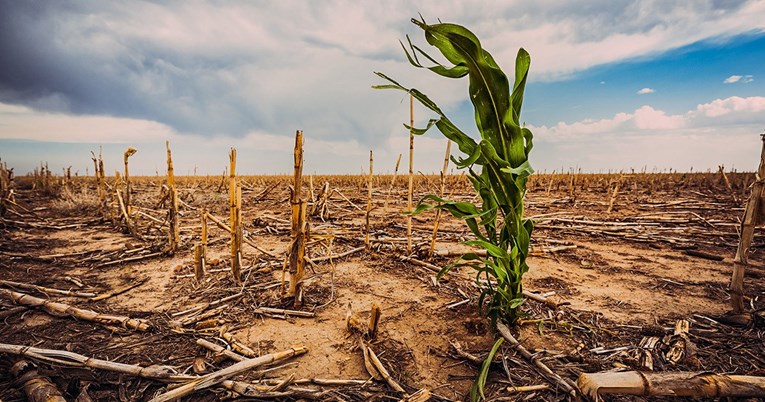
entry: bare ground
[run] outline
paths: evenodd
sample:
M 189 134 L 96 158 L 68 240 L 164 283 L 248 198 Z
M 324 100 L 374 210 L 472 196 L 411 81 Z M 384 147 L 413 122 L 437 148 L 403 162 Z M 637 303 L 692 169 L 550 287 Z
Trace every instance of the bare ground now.
M 199 337 L 225 346 L 219 335 L 223 328 L 260 355 L 303 344 L 310 352 L 267 371 L 240 377 L 252 381 L 269 378 L 369 380 L 357 339 L 345 329 L 348 310 L 363 318 L 374 302 L 382 308 L 381 332 L 371 344 L 393 377 L 410 393 L 422 388 L 430 389 L 435 400 L 463 400 L 477 374 L 477 365 L 453 349 L 452 341 L 476 356 L 484 355 L 495 341 L 487 320 L 477 312 L 476 289 L 471 271 L 453 272 L 437 283 L 434 271 L 400 260 L 405 253 L 405 218 L 398 212 L 405 206 L 382 192 L 376 195 L 372 221 L 373 250 L 319 263 L 308 272 L 303 310 L 316 313 L 313 318 L 271 316 L 255 312 L 257 307 L 293 308 L 280 294 L 281 261 L 245 245 L 246 277 L 244 285 L 236 286 L 228 273 L 227 234 L 213 230 L 212 270 L 199 284 L 194 280 L 191 247 L 199 236 L 198 214 L 193 208 L 204 206 L 225 217 L 226 196 L 192 185 L 186 191 L 183 224 L 184 247 L 173 256 L 163 255 L 117 264 L 113 262 L 162 252 L 163 237 L 136 239 L 99 215 L 92 202 L 92 190 L 80 189 L 67 199 L 45 197 L 31 190 L 20 191 L 17 201 L 24 208 L 0 221 L 0 278 L 54 288 L 104 293 L 125 291 L 102 300 L 52 296 L 57 301 L 96 311 L 150 320 L 155 329 L 147 333 L 50 315 L 35 308 L 7 316 L 0 326 L 0 342 L 72 351 L 91 357 L 145 366 L 162 364 L 188 374 L 196 357 L 205 360 L 205 373 L 230 365 L 194 343 Z M 634 353 L 643 337 L 669 335 L 677 319 L 689 320 L 697 356 L 656 370 L 692 370 L 761 375 L 765 367 L 762 326 L 737 327 L 723 324 L 729 301 L 727 290 L 737 238 L 735 230 L 742 203 L 716 191 L 674 189 L 646 194 L 636 189 L 623 189 L 613 213 L 606 213 L 609 195 L 548 189 L 530 191 L 527 215 L 538 217 L 524 288 L 548 296 L 558 304 L 557 308 L 528 299 L 523 308 L 529 316 L 513 329 L 523 344 L 564 378 L 575 381 L 579 373 L 639 365 Z M 163 383 L 100 371 L 40 363 L 42 369 L 70 400 L 85 394 L 93 400 L 147 400 L 166 389 Z M 284 187 L 253 186 L 245 195 L 245 218 L 247 234 L 263 249 L 280 256 L 289 246 L 289 208 Z M 567 396 L 510 347 L 500 350 L 506 364 L 494 368 L 486 389 L 488 398 L 559 400 Z M 311 217 L 314 233 L 335 235 L 330 248 L 335 255 L 363 245 L 363 213 L 349 204 L 365 205 L 359 190 L 347 186 L 339 189 L 351 199 L 333 198 L 328 222 Z M 400 396 L 381 382 L 371 381 L 363 385 L 327 386 L 312 384 L 300 386 L 318 391 L 313 397 L 324 400 L 386 400 Z M 752 310 L 765 308 L 761 231 L 757 232 L 745 289 Z M 179 325 L 176 321 L 190 317 L 176 313 L 241 293 L 203 325 Z M 463 250 L 459 241 L 470 237 L 460 222 L 445 216 L 437 250 Z M 0 401 L 25 400 L 8 371 L 15 356 L 0 357 Z M 426 215 L 414 217 L 415 257 L 425 261 L 433 217 Z M 223 388 L 197 392 L 185 400 L 215 400 L 234 396 Z M 508 385 L 550 384 L 547 390 L 516 394 L 507 393 Z M 148 185 L 136 191 L 139 205 L 149 207 L 157 192 Z M 312 259 L 327 255 L 326 241 L 309 246 Z M 721 262 L 688 254 L 690 250 L 724 258 Z M 455 258 L 437 256 L 431 263 L 443 267 Z M 9 300 L 0 299 L 0 314 L 16 306 Z M 300 399 L 295 394 L 275 399 Z

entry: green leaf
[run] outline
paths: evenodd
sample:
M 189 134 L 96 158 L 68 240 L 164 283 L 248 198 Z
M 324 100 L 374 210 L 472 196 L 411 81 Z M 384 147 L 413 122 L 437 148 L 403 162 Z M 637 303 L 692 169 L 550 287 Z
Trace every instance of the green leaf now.
M 500 338 L 495 342 L 486 359 L 482 364 L 478 377 L 471 387 L 470 396 L 471 402 L 477 402 L 485 399 L 484 390 L 492 361 L 500 346 L 503 342 L 505 338 Z
M 510 305 L 509 307 L 514 309 L 520 307 L 525 301 L 525 299 L 521 298 L 517 298 L 510 301 Z

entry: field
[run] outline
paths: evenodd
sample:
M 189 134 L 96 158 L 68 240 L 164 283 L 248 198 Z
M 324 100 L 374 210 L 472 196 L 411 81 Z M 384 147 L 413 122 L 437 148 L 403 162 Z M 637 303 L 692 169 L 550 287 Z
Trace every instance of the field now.
M 249 370 L 206 388 L 193 389 L 184 400 L 217 400 L 243 394 L 255 399 L 364 401 L 411 400 L 465 400 L 495 337 L 486 318 L 479 313 L 474 271 L 455 269 L 437 281 L 435 272 L 457 259 L 471 235 L 461 220 L 442 214 L 432 258 L 428 256 L 436 214 L 431 211 L 412 217 L 412 253 L 407 253 L 407 177 L 378 175 L 368 176 L 304 176 L 301 193 L 307 201 L 306 255 L 301 304 L 284 295 L 285 257 L 293 245 L 291 176 L 241 176 L 241 282 L 231 272 L 231 233 L 208 219 L 205 275 L 196 278 L 195 247 L 201 243 L 204 212 L 230 226 L 230 177 L 175 177 L 179 239 L 174 252 L 171 248 L 172 187 L 165 177 L 130 177 L 128 213 L 112 195 L 125 184 L 105 176 L 103 199 L 94 177 L 53 177 L 43 174 L 15 178 L 15 197 L 0 221 L 0 343 L 67 352 L 150 369 L 129 373 L 83 365 L 59 354 L 26 354 L 27 360 L 36 362 L 38 376 L 47 378 L 70 401 L 149 400 L 172 389 L 167 382 L 187 382 L 229 366 L 238 359 L 289 351 L 296 356 Z M 564 385 L 538 366 L 544 365 L 570 385 L 582 374 L 617 368 L 765 375 L 765 341 L 759 314 L 745 327 L 727 321 L 730 281 L 740 222 L 754 173 L 640 173 L 579 174 L 573 173 L 532 175 L 526 197 L 526 215 L 536 220 L 524 289 L 530 296 L 521 308 L 526 315 L 510 330 L 532 357 L 507 342 L 499 348 L 484 391 L 488 400 L 557 400 L 569 398 Z M 744 303 L 755 312 L 765 308 L 765 291 L 762 232 L 756 230 L 746 275 Z M 23 353 L 0 357 L 0 401 L 26 400 L 11 368 Z M 446 196 L 471 201 L 474 192 L 464 176 L 445 176 Z M 414 200 L 441 190 L 439 176 L 414 176 Z M 375 336 L 368 334 L 367 323 L 376 304 L 381 312 Z M 99 312 L 95 320 L 84 320 L 72 307 Z M 371 355 L 389 372 L 389 379 L 369 379 L 380 371 Z M 199 345 L 205 340 L 227 350 L 219 353 Z M 676 331 L 676 323 L 689 322 L 689 331 Z M 102 315 L 130 317 L 108 321 Z M 612 400 L 641 400 L 620 395 Z

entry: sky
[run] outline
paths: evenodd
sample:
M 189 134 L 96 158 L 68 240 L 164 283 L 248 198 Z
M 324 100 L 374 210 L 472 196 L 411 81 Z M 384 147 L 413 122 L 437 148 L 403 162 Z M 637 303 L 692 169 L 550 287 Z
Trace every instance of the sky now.
M 55 173 L 68 166 L 80 175 L 92 174 L 91 151 L 102 149 L 108 173 L 121 169 L 124 149 L 139 148 L 131 159 L 131 174 L 153 175 L 165 173 L 165 141 L 170 141 L 177 174 L 219 175 L 227 168 L 229 147 L 236 147 L 240 174 L 279 174 L 291 172 L 295 130 L 305 132 L 305 174 L 356 174 L 367 170 L 370 149 L 375 153 L 375 172 L 392 173 L 398 154 L 404 154 L 400 173 L 407 170 L 409 103 L 406 93 L 370 89 L 381 82 L 372 72 L 379 71 L 428 94 L 464 131 L 477 136 L 465 78 L 455 81 L 409 65 L 399 43 L 407 37 L 433 55 L 438 55 L 410 19 L 422 15 L 428 23 L 447 22 L 461 24 L 475 33 L 503 70 L 512 77 L 516 52 L 523 46 L 531 55 L 532 60 L 521 119 L 535 135 L 530 161 L 537 172 L 580 170 L 586 172 L 645 170 L 705 171 L 723 165 L 728 170 L 753 171 L 757 168 L 765 122 L 765 0 L 620 1 L 616 0 L 551 1 L 466 0 L 408 1 L 337 0 L 295 1 L 28 1 L 0 0 L 0 159 L 21 175 L 46 162 Z M 415 171 L 430 173 L 440 171 L 447 140 L 435 129 L 415 139 Z M 420 106 L 415 107 L 415 125 L 423 126 L 432 115 Z

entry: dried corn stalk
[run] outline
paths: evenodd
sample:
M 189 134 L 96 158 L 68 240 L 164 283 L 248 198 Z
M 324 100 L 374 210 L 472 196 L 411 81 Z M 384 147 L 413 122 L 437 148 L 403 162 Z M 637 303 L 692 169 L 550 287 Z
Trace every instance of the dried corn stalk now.
M 21 386 L 30 402 L 66 402 L 62 394 L 55 385 L 49 378 L 39 374 L 37 368 L 30 362 L 26 360 L 20 360 L 11 366 L 10 373 L 16 378 L 15 383 Z
M 306 220 L 306 213 L 307 203 L 301 198 L 303 159 L 303 132 L 299 129 L 296 133 L 294 152 L 294 174 L 290 200 L 292 214 L 291 225 L 291 230 L 292 240 L 287 260 L 287 264 L 290 275 L 290 284 L 287 296 L 294 297 L 294 302 L 295 306 L 299 306 L 302 302 L 302 278 L 304 274 L 305 258 L 305 247 L 307 239 L 309 235 L 309 226 Z
M 753 239 L 754 231 L 755 226 L 765 223 L 765 179 L 765 133 L 761 134 L 763 143 L 760 162 L 755 183 L 752 184 L 750 197 L 747 202 L 744 217 L 741 223 L 740 238 L 735 257 L 732 277 L 730 286 L 731 302 L 733 313 L 740 315 L 744 313 L 743 292 L 744 294 L 743 284 L 745 269 L 748 264 L 748 258 L 749 248 Z
M 203 208 L 200 215 L 201 227 L 201 243 L 195 247 L 195 277 L 197 281 L 201 280 L 205 274 L 206 268 L 207 246 L 208 239 L 207 216 L 207 211 Z
M 412 201 L 413 195 L 413 173 L 414 135 L 414 111 L 413 113 L 414 96 L 410 93 L 410 107 L 409 142 L 409 169 L 407 201 L 407 213 L 411 213 L 413 209 Z M 407 255 L 412 255 L 412 215 L 407 214 Z
M 8 205 L 14 203 L 13 196 L 14 191 L 13 188 L 13 169 L 8 169 L 5 162 L 0 162 L 0 217 L 4 216 L 8 208 Z
M 190 394 L 196 391 L 210 387 L 218 384 L 237 374 L 260 366 L 303 354 L 307 352 L 307 348 L 300 346 L 296 346 L 287 350 L 274 353 L 255 358 L 242 361 L 226 368 L 201 377 L 169 391 L 154 398 L 149 402 L 168 402 Z
M 325 181 L 322 188 L 317 200 L 313 203 L 310 215 L 313 216 L 318 216 L 322 221 L 326 221 L 329 217 L 329 212 L 328 207 L 329 199 L 331 194 L 330 189 L 330 185 L 328 181 Z
M 703 398 L 736 397 L 740 398 L 753 397 L 765 397 L 765 377 L 717 374 L 705 372 L 698 373 L 690 372 L 647 372 L 630 371 L 624 372 L 582 373 L 577 382 L 582 392 L 593 400 L 600 401 L 603 395 L 612 394 L 647 396 L 665 396 Z
M 241 251 L 243 231 L 241 225 L 241 188 L 236 176 L 236 149 L 231 147 L 230 154 L 229 192 L 230 198 L 230 212 L 231 234 L 230 250 L 231 260 L 231 271 L 236 283 L 241 283 L 241 269 L 242 251 Z
M 447 139 L 447 145 L 444 159 L 443 166 L 440 176 L 440 192 L 439 196 L 443 198 L 447 195 L 445 193 L 446 181 L 446 174 L 448 167 L 449 159 L 450 155 L 451 141 Z M 432 237 L 430 247 L 428 253 L 428 258 L 432 259 L 434 251 L 436 245 L 437 235 L 442 211 L 439 208 L 436 212 L 436 216 L 432 233 Z
M 144 332 L 148 330 L 153 326 L 147 320 L 141 319 L 134 319 L 129 317 L 103 314 L 98 313 L 94 311 L 79 308 L 69 305 L 39 298 L 24 293 L 0 289 L 0 296 L 4 296 L 16 303 L 28 306 L 37 307 L 55 316 L 70 316 L 81 320 L 97 322 L 102 324 L 111 325 L 120 325 L 126 328 Z
M 137 148 L 129 147 L 124 153 L 123 157 L 124 159 L 124 168 L 125 190 L 125 207 L 129 216 L 130 216 L 131 208 L 130 198 L 131 196 L 131 189 L 129 177 L 128 160 L 130 156 L 134 155 L 137 151 Z
M 372 208 L 372 192 L 373 170 L 373 153 L 371 149 L 369 155 L 369 164 L 368 189 L 368 196 L 365 217 L 365 249 L 368 251 L 370 248 L 370 216 Z
M 176 374 L 172 367 L 162 366 L 151 366 L 145 367 L 108 361 L 85 356 L 64 350 L 44 349 L 31 346 L 22 345 L 4 344 L 0 343 L 0 353 L 27 357 L 44 362 L 73 367 L 86 367 L 120 373 L 145 378 L 155 379 L 164 381 L 173 382 L 193 380 L 198 377 Z
M 389 198 L 392 193 L 396 179 L 399 168 L 402 155 L 403 154 L 399 154 L 395 165 L 394 172 L 392 176 L 388 191 L 385 200 L 385 206 L 387 209 L 388 205 Z
M 169 205 L 168 212 L 169 227 L 168 234 L 168 249 L 170 253 L 174 253 L 177 249 L 180 241 L 180 229 L 178 219 L 178 202 L 177 189 L 175 183 L 174 170 L 171 152 L 169 145 L 169 141 L 166 141 L 167 163 L 167 173 Z

